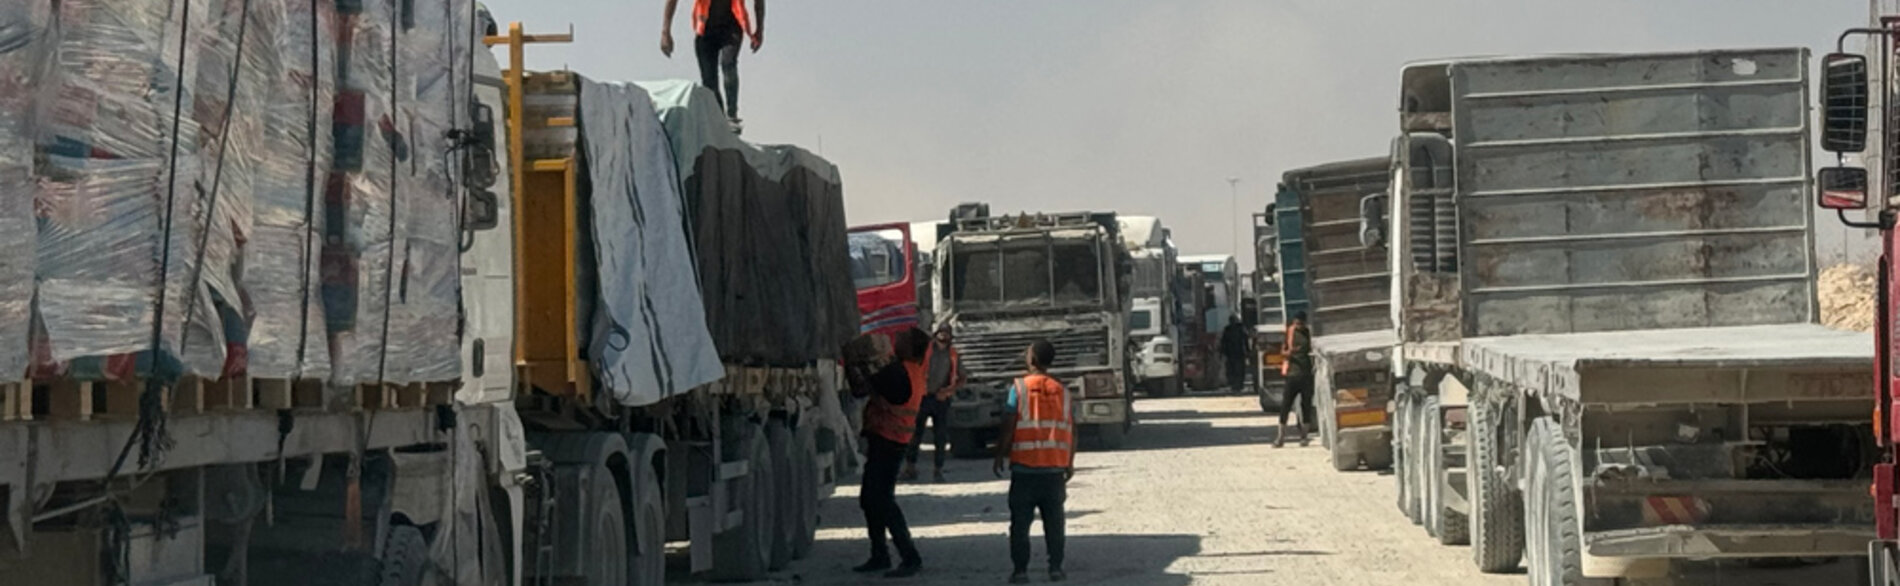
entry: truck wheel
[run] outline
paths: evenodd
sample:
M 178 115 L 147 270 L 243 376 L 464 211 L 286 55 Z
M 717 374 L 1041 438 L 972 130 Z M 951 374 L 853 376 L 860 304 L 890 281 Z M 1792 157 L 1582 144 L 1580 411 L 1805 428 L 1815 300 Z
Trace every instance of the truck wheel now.
M 1418 432 L 1423 423 L 1423 398 L 1412 401 L 1406 416 L 1406 431 L 1404 439 L 1409 459 L 1407 475 L 1401 480 L 1406 483 L 1411 496 L 1411 508 L 1408 512 L 1408 519 L 1416 525 L 1424 526 L 1427 520 L 1428 500 L 1428 493 L 1422 481 L 1424 469 L 1428 463 L 1425 459 Z
M 1404 440 L 1407 429 L 1406 418 L 1412 396 L 1408 393 L 1402 393 L 1397 396 L 1392 404 L 1392 414 L 1391 418 L 1393 429 L 1391 441 L 1393 458 L 1393 475 L 1396 480 L 1395 487 L 1397 509 L 1408 518 L 1413 516 L 1411 500 L 1412 492 L 1405 480 L 1409 472 L 1409 459 Z
M 428 546 L 420 530 L 414 526 L 400 525 L 391 527 L 381 558 L 381 569 L 378 582 L 379 586 L 421 586 L 428 563 Z
M 633 577 L 632 586 L 662 586 L 665 582 L 666 561 L 665 556 L 666 522 L 665 504 L 658 478 L 651 470 L 641 469 L 638 473 L 638 488 L 634 496 L 634 538 L 639 550 L 632 556 Z
M 774 536 L 770 543 L 770 570 L 781 570 L 792 561 L 797 521 L 798 502 L 803 498 L 799 488 L 802 480 L 793 463 L 793 441 L 789 427 L 778 421 L 768 421 L 764 426 L 775 479 L 769 486 L 775 512 L 773 519 Z
M 819 485 L 821 481 L 817 466 L 819 458 L 814 429 L 808 425 L 799 427 L 795 434 L 794 453 L 794 465 L 798 473 L 794 475 L 795 487 L 799 494 L 798 504 L 795 512 L 793 554 L 794 559 L 804 559 L 810 555 L 815 543 L 815 535 L 819 522 Z
M 620 492 L 612 471 L 604 466 L 596 466 L 592 475 L 591 498 L 597 505 L 593 518 L 582 521 L 593 531 L 588 540 L 590 548 L 585 563 L 586 584 L 604 586 L 622 586 L 628 584 L 630 555 L 628 532 L 629 526 L 626 521 Z
M 1174 397 L 1182 395 L 1182 382 L 1178 375 L 1162 379 L 1157 387 L 1162 397 Z
M 1416 489 L 1420 490 L 1422 495 L 1421 512 L 1422 524 L 1427 534 L 1435 538 L 1440 536 L 1442 524 L 1442 488 L 1437 480 L 1443 472 L 1439 469 L 1440 459 L 1437 455 L 1439 444 L 1432 435 L 1441 425 L 1440 402 L 1438 397 L 1430 396 L 1423 399 L 1417 412 L 1413 427 L 1414 444 L 1417 449 L 1419 465 L 1414 476 Z
M 981 430 L 973 429 L 953 429 L 951 433 L 951 447 L 953 456 L 960 459 L 967 459 L 982 458 L 989 455 L 986 444 L 982 439 Z
M 1096 441 L 1096 445 L 1102 450 L 1120 450 L 1125 444 L 1128 429 L 1126 423 L 1110 423 L 1090 426 Z
M 1548 418 L 1540 418 L 1532 422 L 1529 441 L 1531 450 L 1538 457 L 1529 469 L 1530 504 L 1527 519 L 1534 521 L 1528 546 L 1530 560 L 1529 577 L 1533 583 L 1557 586 L 1580 586 L 1604 584 L 1604 581 L 1583 578 L 1581 570 L 1581 541 L 1577 519 L 1577 496 L 1573 485 L 1572 452 L 1556 422 Z
M 763 578 L 768 570 L 773 539 L 776 534 L 776 526 L 772 515 L 775 505 L 772 493 L 777 484 L 773 476 L 771 453 L 761 429 L 752 425 L 738 452 L 747 455 L 749 474 L 733 482 L 732 501 L 742 504 L 743 520 L 740 526 L 715 536 L 713 579 L 723 581 L 755 581 Z
M 1502 456 L 1499 440 L 1501 428 L 1508 419 L 1486 402 L 1478 401 L 1471 404 L 1471 427 L 1465 438 L 1470 456 L 1467 479 L 1473 517 L 1469 520 L 1474 562 L 1480 571 L 1486 573 L 1502 573 L 1514 571 L 1518 567 L 1525 548 L 1524 503 L 1501 472 Z
M 1464 515 L 1447 506 L 1445 494 L 1450 488 L 1447 483 L 1443 441 L 1444 432 L 1442 406 L 1437 396 L 1426 399 L 1423 459 L 1429 461 L 1428 493 L 1431 499 L 1433 528 L 1440 543 L 1444 545 L 1464 545 L 1470 542 L 1468 522 Z

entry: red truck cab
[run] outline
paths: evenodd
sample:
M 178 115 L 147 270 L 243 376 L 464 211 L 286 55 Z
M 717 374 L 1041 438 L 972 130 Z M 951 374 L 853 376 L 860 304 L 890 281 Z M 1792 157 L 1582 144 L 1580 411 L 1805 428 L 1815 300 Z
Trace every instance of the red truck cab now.
M 928 276 L 920 275 L 916 247 L 911 238 L 911 226 L 905 222 L 854 227 L 850 230 L 849 241 L 853 283 L 857 293 L 858 308 L 861 316 L 860 333 L 879 333 L 887 336 L 909 327 L 928 327 L 920 301 L 919 282 Z

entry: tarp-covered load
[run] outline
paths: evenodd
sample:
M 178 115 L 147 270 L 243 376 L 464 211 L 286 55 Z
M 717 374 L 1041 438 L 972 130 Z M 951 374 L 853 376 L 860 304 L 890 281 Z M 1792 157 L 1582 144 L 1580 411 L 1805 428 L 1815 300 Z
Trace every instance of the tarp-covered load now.
M 728 362 L 796 367 L 821 358 L 837 358 L 840 347 L 856 335 L 858 324 L 854 288 L 845 276 L 851 274 L 841 184 L 836 166 L 798 147 L 751 145 L 734 136 L 713 94 L 688 81 L 642 84 L 652 96 L 668 135 L 682 182 L 697 258 L 708 323 L 722 359 Z
M 469 94 L 470 0 L 60 0 L 23 0 L 0 5 L 0 380 L 25 375 L 87 379 L 177 375 L 327 378 L 340 383 L 441 381 L 459 375 L 458 193 L 448 130 L 468 114 L 458 104 Z

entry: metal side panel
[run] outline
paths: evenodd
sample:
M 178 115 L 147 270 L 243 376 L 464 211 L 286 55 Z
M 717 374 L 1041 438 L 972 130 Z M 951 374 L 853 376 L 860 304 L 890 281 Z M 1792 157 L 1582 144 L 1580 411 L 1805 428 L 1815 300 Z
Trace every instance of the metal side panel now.
M 1657 54 L 1581 56 L 1462 62 L 1451 65 L 1464 319 L 1464 336 L 1476 336 L 1805 323 L 1816 320 L 1811 214 L 1808 208 L 1811 131 L 1808 112 L 1808 52 L 1803 48 Z
M 1758 402 L 1767 401 L 1830 400 L 1866 396 L 1873 363 L 1873 346 L 1870 334 L 1839 331 L 1812 324 L 1775 325 L 1467 338 L 1459 347 L 1459 359 L 1465 367 L 1531 392 L 1591 403 Z
M 1385 247 L 1365 247 L 1360 240 L 1360 206 L 1363 197 L 1385 193 L 1391 181 L 1389 157 L 1372 157 L 1293 170 L 1283 174 L 1283 184 L 1298 195 L 1304 258 L 1305 282 L 1311 322 L 1315 335 L 1322 336 L 1391 329 L 1390 300 L 1390 271 Z

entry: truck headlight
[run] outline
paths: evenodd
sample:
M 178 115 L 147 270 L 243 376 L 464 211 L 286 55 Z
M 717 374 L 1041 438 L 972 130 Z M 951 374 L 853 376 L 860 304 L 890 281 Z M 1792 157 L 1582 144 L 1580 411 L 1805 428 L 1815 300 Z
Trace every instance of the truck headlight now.
M 1114 373 L 1103 372 L 1084 375 L 1082 387 L 1084 398 L 1114 397 L 1121 395 L 1117 379 Z

